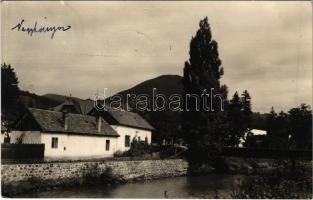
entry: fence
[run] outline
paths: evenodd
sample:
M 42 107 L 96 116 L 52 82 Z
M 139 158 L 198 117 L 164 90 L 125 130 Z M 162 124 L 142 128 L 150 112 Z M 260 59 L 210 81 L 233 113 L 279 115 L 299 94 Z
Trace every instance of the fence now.
M 1 144 L 1 162 L 5 161 L 24 160 L 43 160 L 44 156 L 44 152 L 45 146 L 44 144 Z

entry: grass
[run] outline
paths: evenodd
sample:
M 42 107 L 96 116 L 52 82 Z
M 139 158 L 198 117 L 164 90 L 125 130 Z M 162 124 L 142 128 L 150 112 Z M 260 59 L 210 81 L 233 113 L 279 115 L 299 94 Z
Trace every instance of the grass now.
M 290 172 L 289 168 L 277 169 L 271 174 L 264 174 L 260 176 L 253 177 L 249 177 L 243 180 L 238 180 L 237 189 L 235 187 L 231 198 L 235 198 L 246 199 L 246 198 L 253 199 L 291 199 L 299 199 L 297 198 L 306 199 L 312 199 L 312 165 L 308 168 L 304 163 L 298 162 L 297 169 L 296 173 Z

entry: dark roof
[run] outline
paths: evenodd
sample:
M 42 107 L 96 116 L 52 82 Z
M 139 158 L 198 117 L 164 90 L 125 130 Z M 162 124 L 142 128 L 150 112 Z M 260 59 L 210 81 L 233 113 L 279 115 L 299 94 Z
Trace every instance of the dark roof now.
M 75 101 L 74 99 L 74 104 L 78 105 L 76 106 L 79 107 L 81 112 L 80 113 L 85 115 L 93 109 L 94 105 L 94 101 L 90 100 L 82 100 L 76 99 Z
M 58 111 L 62 111 L 63 107 L 68 106 L 72 106 L 75 111 L 75 113 L 81 114 L 85 115 L 93 109 L 94 105 L 94 101 L 88 99 L 86 100 L 79 99 L 73 98 L 68 98 L 66 101 L 59 105 L 51 109 L 51 110 Z
M 1 124 L 1 132 L 3 132 L 7 131 L 7 127 L 8 126 L 4 125 L 3 121 Z
M 110 114 L 118 123 L 118 124 L 128 126 L 130 127 L 141 128 L 149 130 L 154 130 L 154 128 L 143 118 L 138 114 L 136 113 L 127 111 L 108 108 L 106 112 Z
M 92 135 L 105 136 L 113 136 L 117 137 L 119 136 L 117 132 L 105 121 L 101 117 L 101 131 L 98 133 L 96 117 L 87 115 L 75 114 L 71 113 L 67 113 L 68 121 L 68 129 L 65 131 L 62 120 L 62 112 L 60 112 L 38 109 L 32 108 L 28 108 L 29 112 L 36 121 L 43 131 L 50 132 L 60 132 L 78 134 Z

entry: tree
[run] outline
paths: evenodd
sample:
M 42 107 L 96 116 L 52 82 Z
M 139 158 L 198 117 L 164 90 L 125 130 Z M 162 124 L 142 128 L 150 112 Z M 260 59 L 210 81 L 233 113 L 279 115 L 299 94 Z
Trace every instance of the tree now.
M 301 104 L 299 107 L 290 109 L 287 114 L 282 111 L 278 114 L 276 114 L 273 108 L 272 108 L 267 120 L 268 141 L 265 148 L 287 149 L 292 147 L 291 143 L 295 143 L 297 149 L 312 149 L 312 111 L 309 105 Z
M 17 99 L 19 93 L 18 80 L 13 68 L 11 68 L 11 65 L 6 65 L 5 63 L 1 65 L 1 96 L 2 94 L 1 100 L 1 104 L 2 108 L 6 108 L 6 107 L 10 108 L 13 106 L 15 106 L 15 103 Z
M 20 91 L 18 85 L 18 79 L 14 70 L 11 66 L 12 65 L 2 64 L 1 67 L 1 100 L 2 116 L 2 120 L 11 123 L 15 118 L 17 110 L 17 107 L 21 107 L 18 104 L 19 95 Z
M 230 129 L 229 133 L 225 138 L 225 142 L 226 146 L 236 146 L 240 143 L 240 139 L 244 137 L 245 130 L 244 121 L 245 120 L 243 111 L 242 107 L 243 105 L 237 91 L 236 91 L 231 100 L 230 100 L 228 112 L 229 113 Z
M 147 141 L 140 141 L 135 137 L 134 137 L 131 143 L 131 146 L 129 150 L 124 153 L 125 155 L 133 157 L 140 156 L 145 155 L 143 154 L 148 154 L 152 151 L 151 150 L 150 146 Z
M 275 116 L 272 120 L 271 125 L 272 123 L 271 131 L 267 141 L 266 148 L 283 149 L 288 149 L 288 142 L 289 130 L 288 126 L 289 122 L 287 113 L 284 113 L 282 110 L 280 113 L 275 115 Z
M 289 116 L 288 114 L 282 111 L 281 112 L 277 114 L 274 110 L 273 106 L 267 118 L 267 139 L 265 143 L 263 148 L 280 149 L 288 149 L 290 144 L 289 137 L 290 132 L 289 123 L 290 123 Z
M 312 148 L 312 111 L 309 105 L 303 104 L 302 103 L 299 107 L 290 109 L 288 113 L 290 122 L 289 125 L 290 133 L 293 140 L 295 141 L 297 150 L 298 149 L 307 149 L 311 150 Z
M 226 146 L 238 147 L 239 144 L 242 138 L 243 139 L 245 140 L 245 136 L 248 135 L 249 131 L 251 128 L 252 115 L 251 106 L 251 98 L 247 90 L 245 90 L 239 98 L 239 95 L 237 91 L 236 91 L 232 99 L 230 100 L 228 110 L 228 114 L 230 125 L 229 133 L 225 138 L 225 142 Z
M 274 136 L 280 140 L 281 146 L 283 146 L 283 148 L 287 148 L 288 146 L 289 126 L 288 128 L 288 124 L 289 124 L 288 114 L 282 111 L 276 116 L 275 123 L 276 124 L 275 127 L 276 129 L 274 133 Z
M 244 90 L 244 91 L 241 96 L 241 101 L 242 109 L 244 117 L 244 125 L 245 129 L 251 128 L 252 111 L 251 108 L 251 99 L 250 95 L 247 90 Z
M 266 126 L 267 134 L 269 135 L 273 135 L 273 133 L 275 130 L 275 119 L 277 115 L 274 109 L 274 107 L 271 107 L 271 110 L 268 116 L 266 122 L 267 120 L 267 128 Z
M 212 106 L 214 110 L 207 111 L 203 109 L 204 101 L 200 98 L 198 110 L 196 107 L 197 101 L 189 100 L 184 107 L 190 109 L 183 112 L 183 136 L 185 141 L 189 144 L 188 155 L 190 163 L 201 163 L 206 162 L 220 151 L 222 150 L 223 144 L 223 137 L 227 131 L 227 123 L 228 119 L 225 113 L 221 110 L 221 106 L 218 99 L 212 99 Z M 227 97 L 227 86 L 220 86 L 220 79 L 224 72 L 223 68 L 221 66 L 221 61 L 219 57 L 217 42 L 212 39 L 210 26 L 209 26 L 207 17 L 200 21 L 199 28 L 195 37 L 192 37 L 190 44 L 190 60 L 185 62 L 183 82 L 184 88 L 185 98 L 187 94 L 196 94 L 200 97 L 204 90 L 210 91 L 212 87 L 216 95 L 221 93 L 225 100 Z

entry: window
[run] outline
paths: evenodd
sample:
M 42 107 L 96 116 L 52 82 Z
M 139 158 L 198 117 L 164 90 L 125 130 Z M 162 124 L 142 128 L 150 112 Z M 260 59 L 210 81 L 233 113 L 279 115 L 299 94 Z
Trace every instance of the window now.
M 109 151 L 110 149 L 110 140 L 106 140 L 106 151 Z
M 51 149 L 52 148 L 56 148 L 54 149 L 58 148 L 58 138 L 56 137 L 52 137 Z
M 130 147 L 130 136 L 129 135 L 125 135 L 125 147 Z

